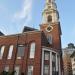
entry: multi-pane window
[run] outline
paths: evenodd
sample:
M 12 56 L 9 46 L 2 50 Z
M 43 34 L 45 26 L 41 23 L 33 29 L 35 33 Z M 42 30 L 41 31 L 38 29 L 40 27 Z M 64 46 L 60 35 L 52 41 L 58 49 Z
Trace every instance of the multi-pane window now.
M 47 37 L 49 44 L 52 44 L 52 35 L 48 35 Z
M 15 66 L 14 71 L 15 69 L 15 74 L 13 75 L 19 75 L 20 69 L 20 67 L 19 66 Z
M 8 72 L 9 70 L 9 66 L 5 66 L 4 71 Z
M 35 52 L 35 43 L 33 43 L 35 42 L 31 43 L 30 48 L 30 58 L 34 58 Z
M 44 75 L 49 75 L 49 65 L 44 65 Z
M 2 59 L 4 51 L 5 46 L 1 46 L 0 49 L 0 59 Z
M 33 75 L 33 66 L 31 65 L 29 66 L 28 67 L 28 71 L 27 75 Z
M 50 52 L 46 51 L 44 53 L 44 60 L 49 60 L 50 56 Z
M 18 50 L 17 55 L 17 59 L 22 59 L 20 58 L 24 57 L 25 46 L 23 45 L 18 45 Z
M 11 59 L 13 50 L 13 45 L 10 45 L 9 50 L 8 56 L 7 59 Z

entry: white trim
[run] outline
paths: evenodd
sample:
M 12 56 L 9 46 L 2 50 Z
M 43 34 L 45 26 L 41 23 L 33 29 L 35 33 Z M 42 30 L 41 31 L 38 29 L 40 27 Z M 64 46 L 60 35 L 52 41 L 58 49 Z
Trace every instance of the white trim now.
M 42 66 L 41 71 L 41 75 L 43 75 L 43 71 L 44 65 L 44 50 L 42 50 Z
M 53 49 L 42 48 L 42 50 L 47 51 L 54 52 L 52 53 L 59 54 L 55 51 L 53 51 Z
M 46 29 L 47 32 L 51 32 L 53 29 L 53 28 L 50 24 Z M 48 27 L 51 27 L 51 30 L 48 30 Z
M 41 71 L 41 75 L 43 75 L 44 70 L 43 72 L 44 64 L 44 51 L 49 51 L 50 53 L 50 75 L 52 75 L 52 53 L 55 53 L 56 55 L 56 71 L 60 72 L 59 73 L 58 75 L 61 75 L 61 71 L 60 60 L 60 54 L 59 56 L 58 52 L 54 51 L 54 50 L 47 47 L 46 48 L 42 48 L 42 63 L 41 68 L 42 66 Z
M 32 42 L 30 45 L 30 53 L 29 58 L 34 58 L 35 56 L 35 46 L 36 46 L 35 42 Z
M 5 48 L 4 44 L 2 47 L 1 45 L 0 54 L 0 59 L 2 59 L 4 52 Z
M 15 74 L 13 75 L 19 75 L 20 67 L 19 66 L 15 66 L 14 71 L 15 69 Z
M 11 59 L 12 57 L 13 49 L 13 45 L 10 45 L 8 55 L 7 59 Z
M 56 56 L 56 72 L 58 72 L 58 62 L 57 53 Z

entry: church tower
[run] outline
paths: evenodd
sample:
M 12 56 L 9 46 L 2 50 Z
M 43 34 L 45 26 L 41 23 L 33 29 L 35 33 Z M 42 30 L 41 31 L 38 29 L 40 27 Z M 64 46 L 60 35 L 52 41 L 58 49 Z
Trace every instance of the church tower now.
M 40 29 L 43 33 L 44 32 L 46 38 L 49 44 L 48 48 L 52 51 L 55 51 L 56 53 L 55 57 L 57 58 L 53 60 L 57 60 L 56 61 L 56 62 L 51 61 L 52 60 L 54 59 L 52 58 L 53 56 L 54 55 L 50 56 L 50 63 L 51 63 L 50 66 L 50 71 L 52 68 L 52 72 L 51 70 L 50 75 L 59 75 L 63 75 L 63 69 L 62 65 L 63 67 L 62 62 L 62 58 L 61 43 L 61 29 L 59 19 L 59 14 L 57 8 L 57 4 L 56 6 L 55 0 L 45 0 L 45 5 L 42 15 L 42 24 L 40 25 Z M 52 66 L 55 64 L 53 63 L 56 63 L 56 67 Z M 56 68 L 56 73 L 54 74 L 55 70 Z M 59 63 L 58 65 L 58 61 L 59 59 Z M 57 70 L 59 69 L 59 71 Z M 45 61 L 44 62 L 45 64 Z M 58 67 L 59 65 L 59 68 Z
M 45 5 L 42 15 L 42 24 L 40 26 L 40 30 L 44 32 L 46 37 L 47 37 L 48 40 L 50 44 L 50 48 L 51 46 L 52 48 L 60 50 L 61 48 L 61 31 L 59 19 L 59 15 L 55 1 L 56 0 L 45 0 Z

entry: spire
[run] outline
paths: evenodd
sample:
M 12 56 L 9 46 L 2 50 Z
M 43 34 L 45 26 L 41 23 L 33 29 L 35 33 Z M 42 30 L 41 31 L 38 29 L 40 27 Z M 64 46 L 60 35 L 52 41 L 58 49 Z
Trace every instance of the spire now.
M 43 24 L 48 23 L 52 23 L 60 21 L 59 20 L 59 14 L 57 10 L 57 6 L 56 5 L 55 0 L 46 0 L 44 10 L 42 14 L 42 22 Z

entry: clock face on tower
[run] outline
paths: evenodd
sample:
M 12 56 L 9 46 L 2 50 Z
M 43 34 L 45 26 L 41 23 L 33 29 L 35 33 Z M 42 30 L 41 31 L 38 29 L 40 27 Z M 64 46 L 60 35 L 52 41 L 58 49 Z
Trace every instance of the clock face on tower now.
M 53 28 L 52 26 L 48 26 L 46 29 L 47 32 L 51 32 Z

